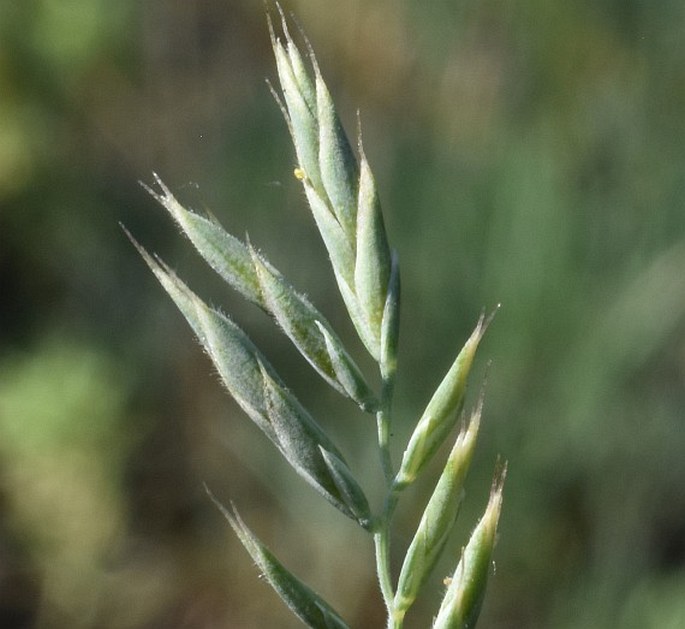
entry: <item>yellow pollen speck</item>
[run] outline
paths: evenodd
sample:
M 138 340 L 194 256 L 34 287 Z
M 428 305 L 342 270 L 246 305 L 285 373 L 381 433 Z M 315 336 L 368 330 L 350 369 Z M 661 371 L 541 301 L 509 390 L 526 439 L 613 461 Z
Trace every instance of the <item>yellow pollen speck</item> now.
M 299 180 L 304 180 L 306 176 L 304 170 L 298 167 L 294 169 L 294 176 Z
M 448 587 L 451 585 L 452 579 L 452 578 L 448 576 L 443 579 L 443 584 Z

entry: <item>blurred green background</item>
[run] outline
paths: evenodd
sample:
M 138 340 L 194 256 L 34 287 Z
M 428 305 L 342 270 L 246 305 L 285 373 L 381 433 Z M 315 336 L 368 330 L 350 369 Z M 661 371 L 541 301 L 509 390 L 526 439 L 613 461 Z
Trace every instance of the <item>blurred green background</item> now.
M 12 628 L 216 628 L 297 627 L 203 492 L 205 481 L 223 502 L 234 501 L 246 521 L 289 567 L 333 602 L 355 628 L 383 626 L 369 539 L 304 486 L 224 392 L 181 317 L 123 235 L 119 221 L 180 272 L 200 295 L 229 311 L 284 373 L 292 387 L 342 445 L 376 505 L 382 493 L 371 422 L 326 389 L 266 318 L 221 284 L 140 186 L 155 170 L 188 206 L 213 211 L 231 233 L 249 236 L 327 314 L 363 362 L 363 354 L 345 318 L 315 229 L 292 171 L 296 164 L 284 123 L 263 79 L 275 77 L 262 0 L 3 0 L 0 4 L 0 627 Z M 497 453 L 509 460 L 503 517 L 482 624 L 486 628 L 680 628 L 685 626 L 685 7 L 683 0 L 518 0 L 340 0 L 283 2 L 308 32 L 348 130 L 354 131 L 359 107 L 367 152 L 379 183 L 391 242 L 401 255 L 403 303 L 395 457 L 423 406 L 483 310 L 503 304 L 482 345 L 471 397 L 488 370 L 484 423 L 458 531 L 409 626 L 426 627 L 466 535 L 483 509 Z M 395 528 L 398 562 L 437 469 L 406 497 Z

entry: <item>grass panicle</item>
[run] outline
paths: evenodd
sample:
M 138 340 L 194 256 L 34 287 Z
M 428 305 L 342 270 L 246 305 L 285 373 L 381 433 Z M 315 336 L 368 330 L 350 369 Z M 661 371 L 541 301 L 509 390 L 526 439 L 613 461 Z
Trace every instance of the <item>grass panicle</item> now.
M 454 428 L 463 409 L 469 377 L 479 344 L 490 320 L 482 317 L 432 396 L 409 439 L 397 471 L 389 454 L 400 317 L 400 280 L 398 256 L 389 246 L 376 184 L 359 138 L 355 156 L 309 42 L 303 55 L 288 30 L 288 20 L 278 4 L 281 36 L 269 15 L 268 22 L 278 75 L 278 88 L 270 87 L 286 120 L 298 162 L 295 172 L 326 248 L 341 297 L 359 337 L 377 365 L 380 390 L 375 392 L 332 326 L 311 303 L 248 241 L 243 242 L 225 231 L 216 220 L 185 209 L 156 175 L 156 189 L 148 188 L 208 264 L 239 294 L 269 314 L 327 385 L 354 401 L 360 409 L 375 416 L 380 458 L 388 489 L 382 506 L 372 509 L 361 485 L 326 432 L 287 387 L 287 378 L 279 375 L 248 336 L 226 315 L 210 306 L 187 287 L 168 266 L 130 239 L 192 328 L 231 395 L 301 477 L 325 499 L 372 535 L 379 585 L 387 612 L 387 628 L 402 629 L 408 613 L 438 560 L 453 529 L 464 493 L 464 484 L 474 452 L 482 411 L 482 397 L 458 434 L 404 556 L 397 581 L 392 574 L 390 544 L 392 516 L 405 488 L 419 477 Z M 435 629 L 474 627 L 482 602 L 496 536 L 506 465 L 498 468 L 485 512 L 465 547 L 435 618 Z M 307 626 L 319 629 L 348 627 L 344 620 L 322 597 L 287 570 L 233 510 L 227 509 L 211 496 L 254 561 L 282 600 Z

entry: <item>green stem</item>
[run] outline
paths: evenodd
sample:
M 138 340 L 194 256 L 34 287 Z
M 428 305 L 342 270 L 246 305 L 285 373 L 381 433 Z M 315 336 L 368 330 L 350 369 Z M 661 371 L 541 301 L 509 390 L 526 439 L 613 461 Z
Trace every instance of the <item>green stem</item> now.
M 387 485 L 391 486 L 394 475 L 393 470 L 389 445 L 390 427 L 389 413 L 382 410 L 376 414 L 377 424 L 377 429 L 379 449 L 381 460 L 381 464 Z
M 380 587 L 388 615 L 388 629 L 401 629 L 402 621 L 397 624 L 394 612 L 394 597 L 390 561 L 390 524 L 398 499 L 398 493 L 392 488 L 387 497 L 382 515 L 378 520 L 374 532 L 374 542 L 376 554 L 376 568 Z
M 376 415 L 378 441 L 381 463 L 387 486 L 392 488 L 392 483 L 394 476 L 390 450 L 391 402 L 394 389 L 394 375 L 390 375 L 383 379 L 381 395 L 380 408 Z
M 401 619 L 397 622 L 395 618 L 394 607 L 394 592 L 392 580 L 390 557 L 390 526 L 392 518 L 398 499 L 398 492 L 393 484 L 394 474 L 390 451 L 391 404 L 394 387 L 394 370 L 385 370 L 382 387 L 380 407 L 376 415 L 378 441 L 381 463 L 388 490 L 382 514 L 377 520 L 374 530 L 374 542 L 376 558 L 376 567 L 379 584 L 386 608 L 388 620 L 388 629 L 401 629 L 403 623 Z

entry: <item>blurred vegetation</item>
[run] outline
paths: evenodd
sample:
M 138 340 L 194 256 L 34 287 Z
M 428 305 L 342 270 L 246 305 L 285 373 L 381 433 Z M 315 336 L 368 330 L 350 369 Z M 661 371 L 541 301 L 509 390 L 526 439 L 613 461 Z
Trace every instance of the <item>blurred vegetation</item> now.
M 202 492 L 205 481 L 223 501 L 234 500 L 248 523 L 292 569 L 333 601 L 356 627 L 374 627 L 382 616 L 367 539 L 320 502 L 283 465 L 224 393 L 182 320 L 118 229 L 119 221 L 180 271 L 201 294 L 228 309 L 291 379 L 290 384 L 349 452 L 356 469 L 367 469 L 370 491 L 381 482 L 368 422 L 311 383 L 309 368 L 271 330 L 271 323 L 222 287 L 136 182 L 156 171 L 191 207 L 211 209 L 231 232 L 249 234 L 359 349 L 342 317 L 323 252 L 293 175 L 294 159 L 284 123 L 263 82 L 274 73 L 262 1 L 24 0 L 0 3 L 0 626 L 10 628 L 296 627 Z M 461 525 L 467 531 L 484 506 L 494 457 L 500 452 L 510 461 L 503 517 L 482 627 L 677 628 L 685 625 L 685 227 L 685 3 L 631 1 L 361 0 L 285 2 L 306 29 L 350 130 L 360 107 L 366 148 L 382 193 L 390 237 L 401 256 L 404 303 L 396 441 L 402 443 L 436 382 L 484 309 L 503 303 L 480 352 L 491 360 L 483 431 Z M 418 513 L 403 512 L 408 539 Z M 462 540 L 455 535 L 451 559 L 456 560 Z M 441 576 L 437 574 L 433 605 L 438 605 Z M 416 505 L 431 487 L 417 488 Z

